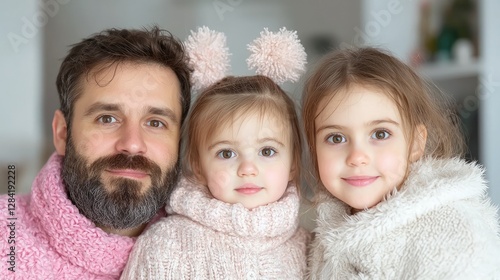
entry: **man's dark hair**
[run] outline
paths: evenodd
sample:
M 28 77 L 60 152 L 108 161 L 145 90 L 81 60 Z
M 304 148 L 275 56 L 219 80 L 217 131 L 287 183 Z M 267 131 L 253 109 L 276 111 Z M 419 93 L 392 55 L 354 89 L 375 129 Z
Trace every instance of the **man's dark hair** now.
M 157 25 L 149 29 L 140 30 L 130 29 L 108 29 L 83 40 L 79 43 L 74 44 L 61 65 L 56 83 L 60 100 L 61 110 L 65 118 L 68 128 L 70 130 L 74 104 L 81 93 L 81 81 L 90 74 L 95 74 L 110 67 L 116 67 L 122 62 L 143 63 L 155 63 L 172 69 L 180 82 L 181 94 L 181 104 L 182 108 L 181 123 L 183 122 L 189 109 L 191 98 L 190 76 L 192 71 L 189 67 L 187 55 L 181 42 L 169 32 L 161 29 Z M 98 67 L 98 72 L 92 72 Z

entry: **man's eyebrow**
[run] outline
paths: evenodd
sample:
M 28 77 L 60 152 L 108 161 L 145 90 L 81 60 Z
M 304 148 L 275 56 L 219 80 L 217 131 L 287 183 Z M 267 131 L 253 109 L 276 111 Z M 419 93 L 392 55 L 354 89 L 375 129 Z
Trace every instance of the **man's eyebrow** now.
M 147 111 L 150 114 L 161 116 L 168 118 L 174 123 L 178 125 L 179 121 L 177 117 L 174 112 L 170 108 L 164 107 L 161 108 L 157 107 L 148 107 Z
M 89 107 L 84 114 L 85 117 L 89 116 L 95 113 L 95 112 L 104 111 L 112 111 L 116 112 L 117 111 L 121 111 L 121 106 L 117 104 L 104 103 L 100 102 L 96 102 Z
M 95 113 L 100 111 L 113 112 L 117 112 L 122 111 L 122 106 L 118 104 L 112 104 L 108 103 L 96 102 L 89 107 L 89 109 L 85 112 L 84 116 L 89 116 Z M 180 123 L 174 112 L 169 108 L 163 107 L 165 108 L 154 107 L 150 106 L 146 108 L 146 112 L 150 114 L 155 115 L 162 116 L 168 118 L 176 124 Z

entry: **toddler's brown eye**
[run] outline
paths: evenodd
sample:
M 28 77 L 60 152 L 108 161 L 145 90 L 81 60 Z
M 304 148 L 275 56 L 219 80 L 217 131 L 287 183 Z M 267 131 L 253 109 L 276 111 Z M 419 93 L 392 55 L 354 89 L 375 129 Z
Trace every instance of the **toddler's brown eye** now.
M 338 135 L 332 137 L 334 138 L 332 139 L 334 143 L 341 143 L 342 141 L 342 136 Z
M 234 152 L 230 150 L 223 150 L 219 152 L 218 152 L 217 156 L 221 158 L 228 159 L 232 158 L 234 156 Z

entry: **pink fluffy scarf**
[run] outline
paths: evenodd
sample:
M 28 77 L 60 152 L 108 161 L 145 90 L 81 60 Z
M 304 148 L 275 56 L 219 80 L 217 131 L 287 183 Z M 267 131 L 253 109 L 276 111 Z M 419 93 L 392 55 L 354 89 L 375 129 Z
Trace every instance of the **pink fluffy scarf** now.
M 18 279 L 117 279 L 124 267 L 135 239 L 106 233 L 81 214 L 68 198 L 60 175 L 62 158 L 54 153 L 40 172 L 33 183 L 31 195 L 17 195 L 16 202 L 17 206 L 16 213 L 17 217 L 16 238 L 16 271 L 11 275 Z M 0 202 L 1 209 L 6 205 L 6 196 L 1 196 Z M 7 242 L 1 242 L 0 248 L 3 252 L 7 252 Z M 6 263 L 2 257 L 2 274 L 7 273 Z M 0 213 L 2 220 L 6 221 L 6 210 Z M 1 234 L 3 235 L 6 227 L 2 227 Z

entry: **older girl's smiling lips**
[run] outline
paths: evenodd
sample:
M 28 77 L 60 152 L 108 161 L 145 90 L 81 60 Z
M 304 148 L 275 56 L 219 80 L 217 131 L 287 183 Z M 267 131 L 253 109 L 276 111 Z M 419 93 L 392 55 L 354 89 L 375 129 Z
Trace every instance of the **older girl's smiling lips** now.
M 341 178 L 350 185 L 356 187 L 363 187 L 367 186 L 371 184 L 379 178 L 379 176 L 350 176 L 352 177 Z

